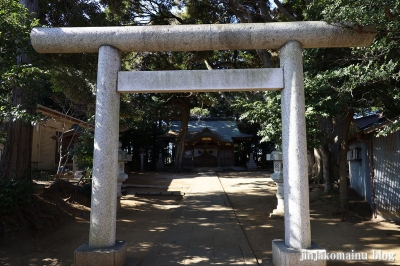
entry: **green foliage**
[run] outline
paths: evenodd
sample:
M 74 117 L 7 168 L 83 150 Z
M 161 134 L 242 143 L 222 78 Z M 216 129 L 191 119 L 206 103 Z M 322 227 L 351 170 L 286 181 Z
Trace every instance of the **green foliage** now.
M 30 122 L 35 119 L 26 110 L 35 105 L 44 83 L 45 76 L 45 72 L 41 69 L 31 64 L 37 59 L 30 43 L 29 37 L 31 28 L 38 25 L 38 21 L 33 18 L 28 12 L 26 8 L 20 5 L 18 1 L 0 0 L 0 120 L 7 118 L 11 120 L 20 119 Z M 23 103 L 17 106 L 12 104 L 12 100 L 11 93 L 14 88 L 24 88 L 25 91 L 23 99 Z M 27 56 L 31 63 L 25 64 Z
M 83 170 L 86 171 L 86 175 L 87 177 L 91 176 L 93 167 L 93 156 L 94 138 L 93 134 L 90 130 L 86 129 L 84 129 L 78 138 L 78 142 L 75 146 L 70 152 L 72 157 L 74 155 L 77 161 L 78 168 Z
M 304 51 L 307 133 L 309 145 L 317 145 L 329 140 L 320 121 L 342 115 L 344 107 L 349 106 L 357 110 L 371 109 L 384 111 L 386 115 L 398 115 L 400 111 L 399 101 L 400 91 L 398 84 L 400 76 L 399 54 L 400 0 L 386 1 L 321 0 L 313 1 L 288 0 L 283 2 L 283 7 L 292 17 L 277 9 L 271 10 L 269 1 L 249 1 L 235 0 L 229 1 L 199 0 L 165 1 L 102 0 L 98 1 L 82 0 L 59 4 L 59 0 L 41 1 L 39 15 L 42 24 L 49 26 L 95 26 L 163 24 L 231 23 L 286 21 L 294 19 L 300 20 L 323 20 L 348 27 L 350 22 L 356 29 L 363 25 L 374 24 L 379 32 L 371 47 L 336 49 L 308 49 Z M 87 112 L 93 112 L 97 64 L 97 54 L 36 55 L 29 44 L 29 34 L 31 27 L 38 24 L 16 1 L 0 0 L 0 113 L 14 119 L 24 119 L 35 122 L 35 117 L 27 115 L 25 106 L 10 106 L 10 91 L 14 85 L 33 90 L 27 99 L 34 104 L 40 95 L 54 97 L 55 93 L 63 94 L 74 102 L 87 107 Z M 238 112 L 241 120 L 261 126 L 259 133 L 263 141 L 280 140 L 280 94 L 276 92 L 241 93 L 194 93 L 190 95 L 193 113 L 197 115 L 209 115 L 202 110 L 210 107 L 210 116 L 226 116 Z M 157 70 L 254 68 L 278 66 L 277 53 L 273 51 L 266 51 L 271 64 L 266 64 L 258 51 L 235 51 L 171 52 L 123 53 L 123 70 Z M 140 136 L 159 121 L 179 117 L 179 98 L 189 94 L 172 95 L 168 94 L 123 94 L 121 98 L 120 127 L 137 130 L 137 134 L 126 134 Z M 83 169 L 92 168 L 91 154 L 93 149 L 92 139 L 81 147 Z M 27 53 L 32 64 L 17 66 L 15 58 L 23 52 Z M 165 125 L 160 122 L 155 131 L 161 132 Z M 31 60 L 41 59 L 40 64 Z M 146 145 L 151 146 L 146 138 Z
M 61 4 L 59 0 L 49 0 L 45 1 L 39 1 L 39 10 L 42 24 L 47 25 L 53 27 L 64 27 L 69 26 L 73 27 L 80 26 L 80 27 L 97 25 L 102 26 L 111 26 L 113 23 L 109 20 L 106 19 L 106 15 L 103 11 L 98 1 L 85 0 L 65 1 Z
M 386 136 L 400 130 L 400 119 L 398 116 L 397 118 L 392 121 L 391 121 L 383 127 L 377 131 L 376 136 L 378 137 L 382 136 Z
M 377 27 L 378 32 L 386 32 L 393 31 L 394 34 L 398 29 L 396 26 L 400 12 L 400 1 L 394 0 L 389 1 L 385 0 L 372 1 L 366 0 L 355 1 L 351 0 L 337 0 L 333 1 L 327 0 L 321 0 L 317 1 L 313 1 L 308 8 L 307 18 L 314 19 L 322 19 L 329 22 L 333 22 L 348 25 L 373 25 Z
M 186 6 L 186 16 L 191 19 L 193 24 L 205 24 L 228 23 L 232 23 L 236 21 L 236 18 L 232 15 L 232 11 L 230 10 L 228 5 L 220 4 L 220 1 L 210 0 L 199 1 L 193 0 L 182 1 Z
M 15 65 L 17 56 L 21 54 L 22 52 L 30 49 L 29 37 L 30 31 L 33 26 L 38 25 L 37 21 L 33 19 L 25 7 L 21 6 L 18 1 L 12 0 L 0 0 L 0 63 L 0 74 L 14 65 Z
M 23 208 L 32 201 L 32 196 L 35 191 L 35 187 L 31 180 L 16 180 L 8 178 L 0 179 L 0 215 L 10 214 L 18 210 Z
M 279 144 L 281 141 L 281 107 L 280 102 L 281 96 L 279 92 L 271 91 L 267 91 L 262 94 L 258 94 L 258 99 L 253 99 L 252 101 L 248 101 L 248 99 L 237 99 L 234 105 L 235 108 L 241 113 L 240 120 L 245 121 L 252 124 L 259 124 L 261 128 L 257 134 L 262 137 L 261 142 L 274 141 Z
M 328 139 L 329 128 L 324 128 L 322 121 L 345 116 L 344 110 L 350 107 L 360 114 L 366 111 L 378 110 L 383 112 L 388 117 L 398 116 L 400 112 L 400 87 L 398 86 L 400 79 L 399 49 L 400 39 L 398 32 L 400 25 L 400 1 L 396 0 L 388 2 L 384 0 L 376 1 L 360 0 L 362 1 L 340 0 L 330 1 L 324 0 L 312 1 L 303 14 L 307 20 L 322 20 L 357 31 L 361 26 L 374 25 L 378 32 L 371 46 L 367 47 L 332 49 L 308 49 L 303 52 L 305 77 L 306 109 L 312 108 L 313 116 L 307 116 L 308 127 L 307 131 L 309 144 L 328 143 L 334 141 Z M 388 130 L 397 127 L 388 125 L 382 133 Z
M 198 107 L 195 107 L 190 110 L 190 115 L 194 117 L 205 117 L 209 116 L 210 112 L 208 109 L 206 109 Z
M 40 62 L 43 68 L 47 69 L 47 73 L 48 77 L 45 85 L 48 96 L 46 99 L 46 106 L 53 105 L 54 95 L 66 97 L 75 105 L 80 107 L 87 117 L 94 114 L 98 55 L 95 53 L 87 53 L 83 54 L 41 54 L 42 61 Z M 120 25 L 120 21 L 116 21 L 107 17 L 106 10 L 100 5 L 99 1 L 84 0 L 68 1 L 61 4 L 59 0 L 51 0 L 47 1 L 39 1 L 39 17 L 42 25 L 53 27 L 80 27 L 109 26 Z

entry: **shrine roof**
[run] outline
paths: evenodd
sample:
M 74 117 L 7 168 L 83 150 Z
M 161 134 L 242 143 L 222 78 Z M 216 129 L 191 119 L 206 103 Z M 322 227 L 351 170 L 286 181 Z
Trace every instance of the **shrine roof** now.
M 238 125 L 236 121 L 224 119 L 216 120 L 201 120 L 195 119 L 197 120 L 190 120 L 188 124 L 188 129 L 187 140 L 193 137 L 197 134 L 201 132 L 206 128 L 210 129 L 214 133 L 219 135 L 223 141 L 231 142 L 235 138 L 249 138 L 253 137 L 252 135 L 243 133 L 239 131 Z M 181 125 L 181 121 L 171 121 L 171 124 L 169 132 L 158 137 L 162 138 L 176 138 L 179 133 Z
M 382 113 L 377 113 L 370 115 L 366 116 L 357 118 L 353 120 L 359 128 L 361 134 L 368 134 L 376 131 L 382 128 L 391 124 L 392 123 L 396 123 L 400 120 L 400 116 L 397 116 L 389 119 Z

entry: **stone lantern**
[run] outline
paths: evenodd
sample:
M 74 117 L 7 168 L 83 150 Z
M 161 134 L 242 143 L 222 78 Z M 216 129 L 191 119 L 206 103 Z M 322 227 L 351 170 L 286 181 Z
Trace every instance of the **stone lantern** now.
M 282 152 L 280 151 L 273 151 L 272 153 L 267 155 L 267 160 L 272 160 L 273 162 L 274 173 L 271 176 L 272 180 L 273 179 L 277 186 L 277 191 L 276 195 L 277 199 L 277 206 L 270 215 L 270 217 L 283 217 L 284 215 L 284 191 L 283 180 L 282 163 L 283 159 Z
M 159 170 L 163 170 L 165 166 L 164 165 L 163 157 L 162 155 L 162 151 L 161 153 L 160 151 L 159 156 L 156 167 L 158 171 Z
M 144 170 L 144 157 L 146 154 L 145 150 L 143 148 L 140 150 L 140 154 L 141 162 L 140 171 L 143 172 Z
M 249 160 L 246 165 L 247 166 L 247 170 L 250 171 L 257 170 L 257 165 L 255 161 L 254 162 L 254 158 L 253 153 L 250 153 L 249 158 Z
M 117 196 L 118 198 L 122 196 L 121 190 L 122 182 L 124 182 L 128 177 L 128 175 L 124 173 L 125 162 L 132 158 L 131 156 L 127 154 L 127 152 L 122 150 L 121 148 L 122 146 L 121 142 L 119 142 L 118 146 L 118 168 L 117 187 Z

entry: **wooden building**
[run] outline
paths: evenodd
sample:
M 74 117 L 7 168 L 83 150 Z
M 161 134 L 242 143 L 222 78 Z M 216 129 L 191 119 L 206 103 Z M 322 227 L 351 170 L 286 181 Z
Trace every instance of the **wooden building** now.
M 62 154 L 65 154 L 69 148 L 72 148 L 79 135 L 78 128 L 94 128 L 93 126 L 83 121 L 52 109 L 39 105 L 38 108 L 38 112 L 41 113 L 44 118 L 34 126 L 33 135 L 31 160 L 33 169 L 53 171 L 57 170 L 60 157 L 59 146 L 62 140 Z M 73 162 L 72 157 L 69 157 L 66 166 L 71 170 L 73 170 Z
M 350 186 L 356 190 L 362 196 L 363 196 L 370 205 L 374 213 L 386 219 L 400 221 L 400 131 L 393 132 L 384 136 L 376 136 L 377 131 L 385 126 L 389 121 L 380 114 L 373 115 L 361 118 L 355 120 L 361 131 L 354 140 L 350 142 L 347 158 L 349 162 Z
M 204 119 L 202 120 L 193 120 L 189 121 L 188 129 L 188 133 L 186 138 L 184 155 L 183 160 L 183 166 L 188 168 L 207 167 L 213 167 L 230 168 L 238 165 L 238 161 L 242 161 L 245 163 L 247 160 L 245 151 L 235 150 L 235 146 L 241 143 L 252 140 L 252 135 L 246 134 L 240 132 L 236 121 L 225 119 L 221 119 L 217 120 L 213 119 Z M 172 121 L 169 132 L 163 135 L 159 136 L 159 139 L 165 143 L 175 143 L 180 130 L 180 121 Z

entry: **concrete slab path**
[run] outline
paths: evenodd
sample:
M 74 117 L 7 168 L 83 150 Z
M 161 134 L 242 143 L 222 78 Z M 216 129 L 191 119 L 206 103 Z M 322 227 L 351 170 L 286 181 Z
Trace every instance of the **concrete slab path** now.
M 142 262 L 140 266 L 175 265 L 258 265 L 257 261 L 242 230 L 220 182 L 215 172 L 200 172 L 188 190 L 179 208 L 172 214 L 170 228 L 164 232 Z

